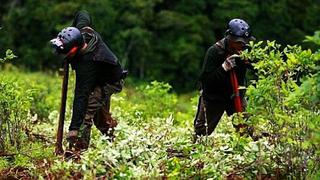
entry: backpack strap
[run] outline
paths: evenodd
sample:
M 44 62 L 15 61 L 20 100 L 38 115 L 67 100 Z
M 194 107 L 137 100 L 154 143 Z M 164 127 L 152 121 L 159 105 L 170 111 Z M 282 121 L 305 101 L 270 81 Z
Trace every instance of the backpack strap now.
M 91 27 L 87 26 L 86 26 L 82 28 L 81 27 L 80 31 L 82 34 L 84 38 L 86 43 L 88 44 L 87 48 L 82 51 L 82 54 L 84 54 L 94 51 L 99 40 L 98 37 L 95 32 Z
M 94 34 L 94 30 L 90 27 L 88 26 L 86 26 L 80 29 L 81 34 L 82 33 Z

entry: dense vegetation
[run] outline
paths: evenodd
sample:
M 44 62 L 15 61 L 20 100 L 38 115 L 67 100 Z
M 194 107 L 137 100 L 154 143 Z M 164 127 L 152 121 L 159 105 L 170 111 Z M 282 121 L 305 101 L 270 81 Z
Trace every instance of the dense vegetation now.
M 241 114 L 230 117 L 224 116 L 213 135 L 200 139 L 197 143 L 192 142 L 193 131 L 192 124 L 196 106 L 197 96 L 193 94 L 183 97 L 170 93 L 170 85 L 156 81 L 135 87 L 128 83 L 124 91 L 112 98 L 112 113 L 120 122 L 115 132 L 117 138 L 111 144 L 106 136 L 102 136 L 94 128 L 91 146 L 88 151 L 78 156 L 73 160 L 65 161 L 53 154 L 55 130 L 57 120 L 60 90 L 61 83 L 57 75 L 48 75 L 41 73 L 27 73 L 21 72 L 10 65 L 4 66 L 5 70 L 0 78 L 1 96 L 0 100 L 1 136 L 0 173 L 3 177 L 30 178 L 80 178 L 91 179 L 95 177 L 125 179 L 133 178 L 142 179 L 166 178 L 173 179 L 205 179 L 209 178 L 218 179 L 228 178 L 237 179 L 244 177 L 248 179 L 277 178 L 315 179 L 320 177 L 320 151 L 319 147 L 320 135 L 320 102 L 320 76 L 319 72 L 320 62 L 320 51 L 314 52 L 307 50 L 303 50 L 298 46 L 287 46 L 281 48 L 279 44 L 269 42 L 252 44 L 252 50 L 243 53 L 241 57 L 251 59 L 258 72 L 258 81 L 252 82 L 248 89 L 248 112 L 251 116 L 245 122 L 255 127 L 255 136 L 260 137 L 256 142 L 247 136 L 242 136 L 232 127 L 232 123 L 240 123 L 244 120 Z M 68 118 L 69 120 L 72 95 L 68 96 Z M 318 42 L 317 32 L 314 37 L 308 37 L 309 41 Z M 72 73 L 70 87 L 70 91 L 74 82 L 74 77 Z M 270 135 L 265 137 L 261 136 L 265 131 Z
M 40 1 L 28 0 L 14 0 L 10 1 L 1 1 L 0 14 L 1 23 L 0 40 L 0 50 L 12 49 L 20 58 L 16 63 L 33 70 L 55 70 L 61 63 L 52 55 L 48 46 L 48 41 L 56 35 L 63 27 L 70 26 L 75 10 L 86 9 L 92 14 L 94 25 L 115 52 L 124 66 L 128 68 L 132 77 L 149 80 L 156 80 L 168 82 L 177 90 L 193 90 L 206 49 L 217 40 L 223 37 L 227 22 L 232 18 L 238 17 L 246 19 L 252 27 L 254 35 L 260 40 L 276 40 L 281 44 L 300 44 L 306 35 L 311 33 L 319 28 L 320 20 L 319 16 L 320 4 L 318 0 L 270 0 L 266 1 L 246 0 L 221 0 L 217 1 L 207 0 L 121 0 L 114 1 L 104 0 L 55 1 L 44 0 Z M 304 47 L 315 47 L 305 43 Z

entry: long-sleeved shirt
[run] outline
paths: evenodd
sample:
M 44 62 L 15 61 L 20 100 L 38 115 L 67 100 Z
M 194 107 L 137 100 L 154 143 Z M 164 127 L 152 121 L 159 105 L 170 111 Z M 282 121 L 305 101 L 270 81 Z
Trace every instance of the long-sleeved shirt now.
M 228 103 L 232 103 L 231 98 L 233 94 L 231 82 L 230 77 L 230 72 L 225 71 L 222 66 L 223 63 L 226 59 L 228 55 L 232 55 L 228 50 L 227 41 L 226 39 L 222 39 L 209 48 L 207 51 L 200 76 L 200 80 L 203 92 L 204 98 L 208 100 L 219 101 L 223 101 Z M 245 85 L 245 80 L 246 70 L 249 66 L 240 59 L 236 61 L 237 66 L 233 69 L 235 69 L 239 85 L 241 86 Z M 239 95 L 244 96 L 244 92 Z
M 98 34 L 93 30 L 88 33 L 83 33 L 84 38 L 87 44 L 88 44 L 87 51 L 83 51 L 86 53 L 78 53 L 71 61 L 72 68 L 75 70 L 76 76 L 76 82 L 74 99 L 73 104 L 73 112 L 70 126 L 68 130 L 78 130 L 82 124 L 86 111 L 88 103 L 88 99 L 90 94 L 96 86 L 101 86 L 107 83 L 111 84 L 119 81 L 122 77 L 122 68 L 114 54 L 110 50 L 103 42 L 99 34 Z M 87 27 L 91 30 L 91 19 L 87 12 L 83 11 L 79 11 L 76 16 L 73 25 L 82 31 L 83 29 Z M 91 41 L 94 36 L 95 38 L 94 42 Z

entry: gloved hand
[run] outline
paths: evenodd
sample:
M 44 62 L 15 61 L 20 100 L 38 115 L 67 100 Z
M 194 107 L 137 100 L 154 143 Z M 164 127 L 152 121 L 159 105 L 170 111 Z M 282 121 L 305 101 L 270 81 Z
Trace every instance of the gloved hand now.
M 236 65 L 235 59 L 240 57 L 240 56 L 236 54 L 232 54 L 234 55 L 229 56 L 224 62 L 222 65 L 223 69 L 226 71 L 228 71 L 234 68 Z

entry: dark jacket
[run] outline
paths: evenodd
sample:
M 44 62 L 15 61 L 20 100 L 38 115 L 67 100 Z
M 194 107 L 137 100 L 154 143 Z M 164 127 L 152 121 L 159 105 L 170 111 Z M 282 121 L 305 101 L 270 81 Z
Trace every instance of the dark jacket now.
M 225 60 L 228 56 L 233 54 L 227 49 L 227 40 L 224 38 L 216 43 L 208 49 L 205 57 L 202 69 L 200 76 L 201 87 L 203 91 L 203 96 L 206 100 L 215 101 L 220 101 L 226 102 L 230 105 L 232 102 L 232 95 L 233 95 L 230 77 L 230 72 L 226 72 L 223 68 L 222 65 Z M 240 59 L 236 60 L 237 65 L 235 68 L 239 85 L 244 87 L 245 81 L 246 69 L 249 67 Z M 244 92 L 240 93 L 243 98 Z
M 96 86 L 102 86 L 106 83 L 112 84 L 121 80 L 123 70 L 120 65 L 117 58 L 103 41 L 100 35 L 95 31 L 91 27 L 91 19 L 88 13 L 84 11 L 81 11 L 76 14 L 73 25 L 79 29 L 83 35 L 85 40 L 88 45 L 86 49 L 80 52 L 70 61 L 72 67 L 76 73 L 76 79 L 75 94 L 73 104 L 73 111 L 72 118 L 69 130 L 78 130 L 82 123 L 86 112 L 88 101 L 89 96 Z

